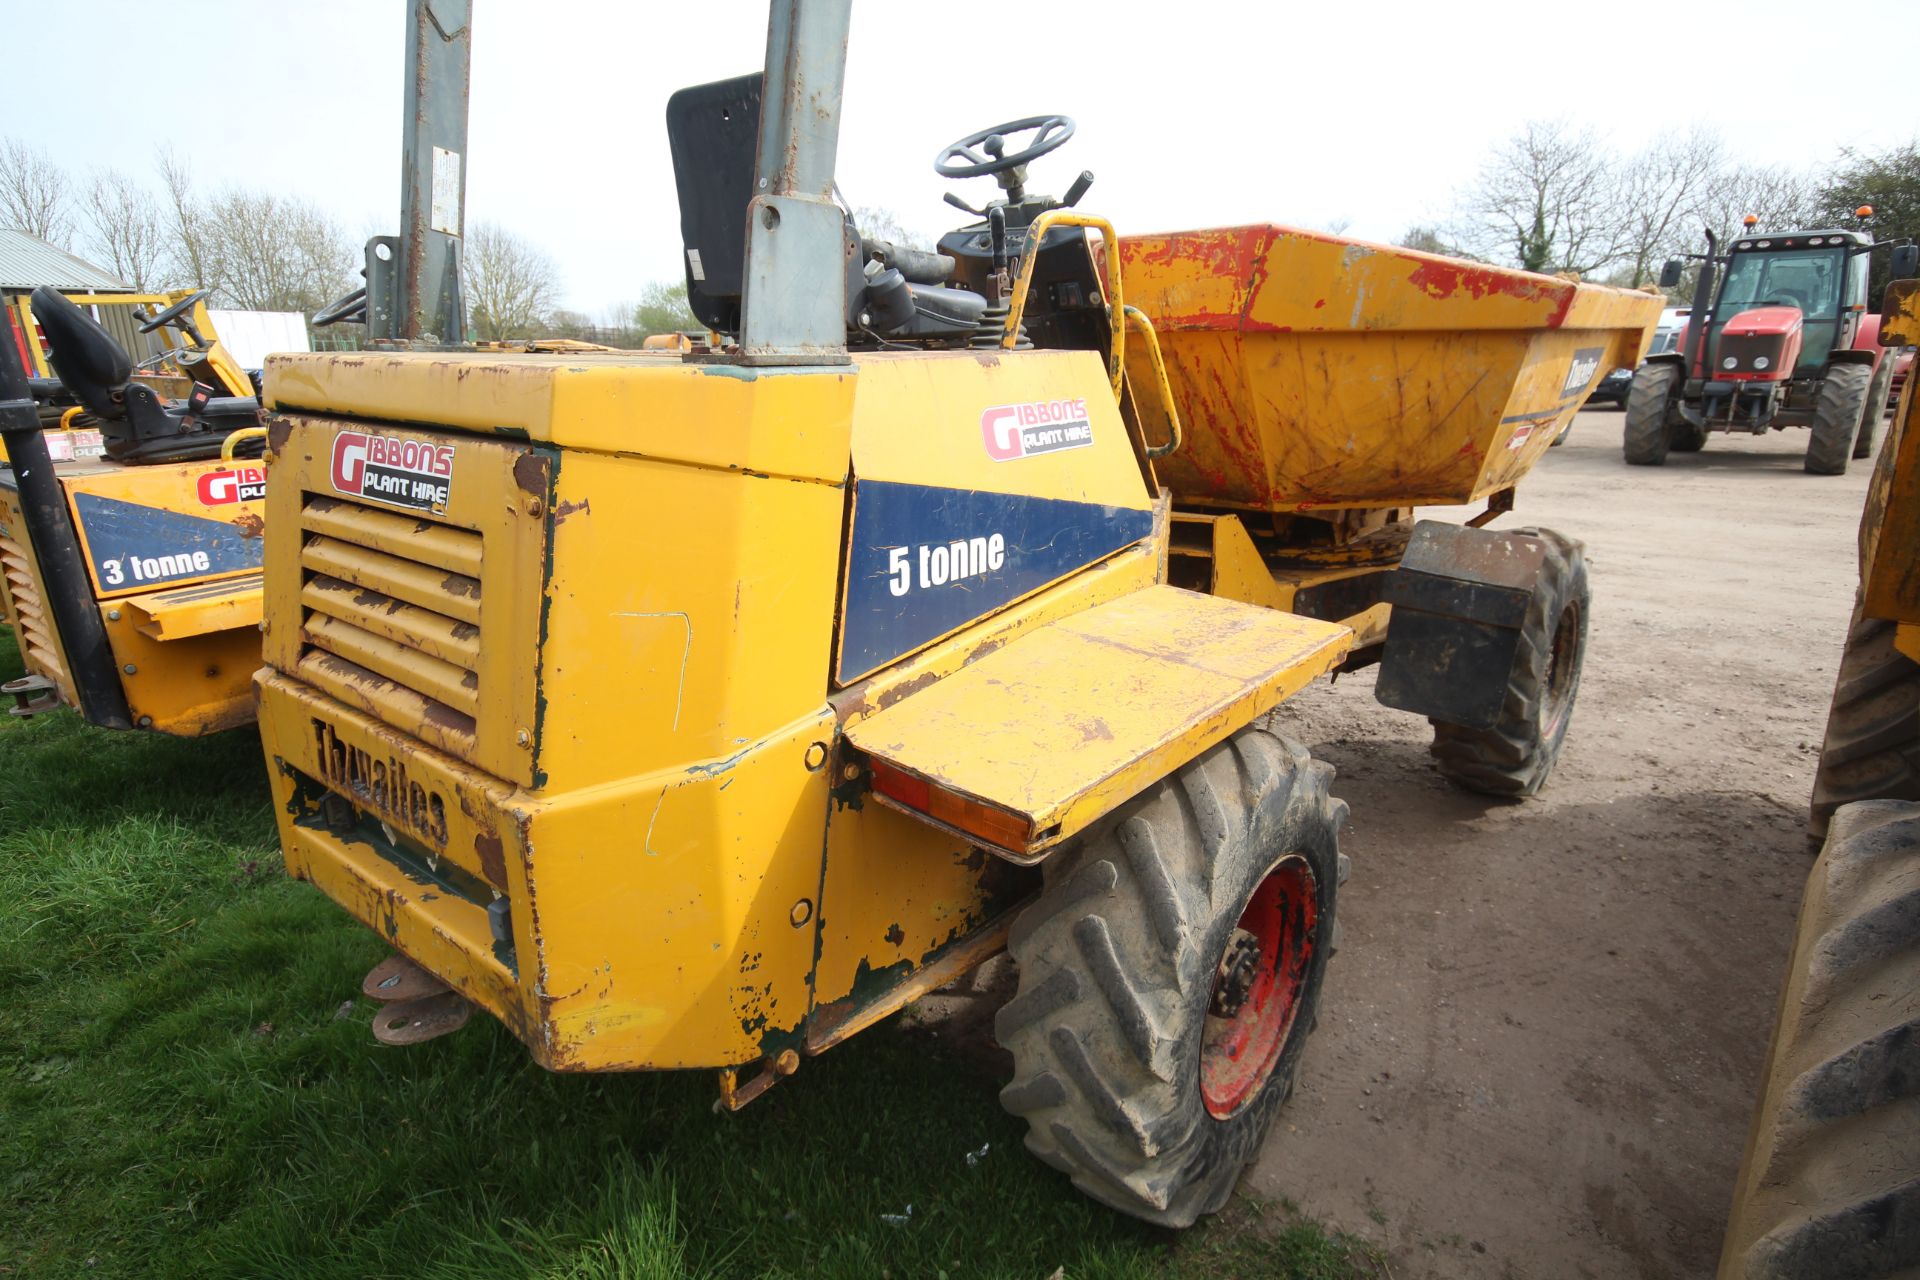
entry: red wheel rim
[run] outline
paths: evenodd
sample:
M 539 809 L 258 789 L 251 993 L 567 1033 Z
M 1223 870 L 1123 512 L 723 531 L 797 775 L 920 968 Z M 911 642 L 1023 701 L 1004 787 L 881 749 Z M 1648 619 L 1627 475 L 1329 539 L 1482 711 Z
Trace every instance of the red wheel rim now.
M 1288 854 L 1257 885 L 1217 965 L 1203 1037 L 1199 1074 L 1203 1101 L 1209 1113 L 1220 1120 L 1230 1117 L 1254 1098 L 1271 1075 L 1288 1040 L 1302 1002 L 1315 945 L 1318 918 L 1317 881 L 1305 857 Z

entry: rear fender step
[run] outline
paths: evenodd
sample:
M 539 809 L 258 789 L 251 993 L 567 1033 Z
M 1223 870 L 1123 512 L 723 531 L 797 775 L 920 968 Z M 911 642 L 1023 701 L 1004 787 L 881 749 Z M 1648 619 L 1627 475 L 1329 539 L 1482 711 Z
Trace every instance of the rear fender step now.
M 450 989 L 437 994 L 385 1004 L 376 1014 L 372 1023 L 373 1037 L 380 1043 L 392 1046 L 406 1046 L 421 1043 L 458 1030 L 466 1024 L 473 1011 L 472 1003 Z
M 395 953 L 368 972 L 361 985 L 362 994 L 376 1001 L 389 1004 L 437 995 L 451 990 L 448 985 L 402 954 Z

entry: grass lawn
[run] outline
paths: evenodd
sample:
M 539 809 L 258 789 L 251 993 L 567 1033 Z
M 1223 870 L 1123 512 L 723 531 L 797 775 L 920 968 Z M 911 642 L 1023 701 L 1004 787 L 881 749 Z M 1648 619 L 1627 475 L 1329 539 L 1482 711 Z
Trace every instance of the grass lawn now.
M 374 1045 L 357 981 L 385 953 L 379 939 L 281 871 L 257 737 L 250 730 L 196 742 L 93 731 L 65 712 L 0 725 L 0 1234 L 0 1276 L 599 1277 L 761 1276 L 948 1277 L 1256 1276 L 1341 1280 L 1375 1271 L 1363 1248 L 1247 1203 L 1184 1236 L 1149 1230 L 1087 1201 L 1020 1148 L 1021 1125 L 997 1107 L 997 1079 L 888 1023 L 827 1054 L 737 1116 L 714 1115 L 712 1073 L 589 1077 L 547 1075 L 495 1021 L 479 1015 L 460 1033 L 408 1050 Z M 20 672 L 12 638 L 0 632 L 0 680 Z

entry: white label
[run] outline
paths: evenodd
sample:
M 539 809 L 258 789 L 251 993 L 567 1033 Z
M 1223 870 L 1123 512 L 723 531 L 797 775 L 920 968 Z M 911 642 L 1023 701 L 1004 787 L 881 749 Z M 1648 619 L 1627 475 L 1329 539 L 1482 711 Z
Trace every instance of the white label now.
M 461 155 L 435 146 L 432 150 L 432 180 L 430 222 L 433 230 L 456 236 L 461 235 Z
M 686 252 L 692 276 L 696 282 L 704 282 L 705 277 L 699 249 L 688 248 Z
M 101 432 L 90 430 L 45 432 L 50 460 L 56 462 L 96 458 L 104 455 L 104 444 Z

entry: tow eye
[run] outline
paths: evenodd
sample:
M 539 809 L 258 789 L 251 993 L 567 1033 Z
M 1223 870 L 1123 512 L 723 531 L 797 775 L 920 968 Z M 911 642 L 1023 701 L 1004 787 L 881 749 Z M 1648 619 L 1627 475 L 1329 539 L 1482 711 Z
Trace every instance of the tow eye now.
M 1228 1019 L 1236 1018 L 1249 997 L 1261 957 L 1261 945 L 1258 937 L 1245 929 L 1236 929 L 1219 967 L 1209 1010 L 1209 1016 Z
M 0 692 L 13 696 L 16 705 L 8 710 L 10 714 L 19 717 L 28 717 L 55 709 L 58 704 L 56 686 L 44 676 L 29 674 L 0 684 Z
M 473 1012 L 471 1003 L 405 956 L 395 953 L 369 971 L 362 983 L 362 993 L 382 1004 L 372 1022 L 373 1037 L 382 1044 L 397 1046 L 418 1044 L 464 1027 Z

